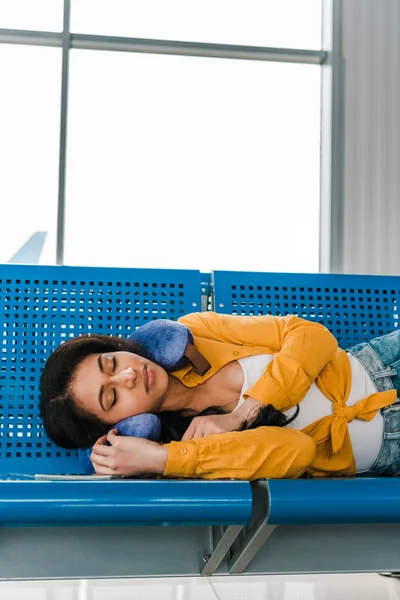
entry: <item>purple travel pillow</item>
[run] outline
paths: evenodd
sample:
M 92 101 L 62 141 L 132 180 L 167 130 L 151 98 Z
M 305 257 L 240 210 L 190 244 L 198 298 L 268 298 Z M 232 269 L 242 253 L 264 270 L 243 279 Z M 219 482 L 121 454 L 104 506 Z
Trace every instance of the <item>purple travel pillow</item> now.
M 193 335 L 188 327 L 178 322 L 166 319 L 156 319 L 141 326 L 132 333 L 129 338 L 139 343 L 146 353 L 148 358 L 169 372 L 178 370 L 190 364 L 197 373 L 202 376 L 211 368 L 210 364 L 200 352 L 195 348 L 194 343 Z

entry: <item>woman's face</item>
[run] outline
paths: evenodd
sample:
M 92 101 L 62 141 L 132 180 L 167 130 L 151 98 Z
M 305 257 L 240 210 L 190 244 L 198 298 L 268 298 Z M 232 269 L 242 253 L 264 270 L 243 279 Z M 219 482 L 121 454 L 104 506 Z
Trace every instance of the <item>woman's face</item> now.
M 83 360 L 77 368 L 71 384 L 71 390 L 78 403 L 89 412 L 97 416 L 106 423 L 114 424 L 125 418 L 144 413 L 156 413 L 161 409 L 168 386 L 168 373 L 162 368 L 149 360 L 129 352 L 122 351 L 90 355 Z

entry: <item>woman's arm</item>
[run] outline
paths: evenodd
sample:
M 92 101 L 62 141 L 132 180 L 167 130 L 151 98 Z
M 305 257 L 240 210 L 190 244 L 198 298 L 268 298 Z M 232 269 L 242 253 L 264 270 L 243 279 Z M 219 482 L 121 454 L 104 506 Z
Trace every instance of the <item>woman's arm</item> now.
M 338 348 L 338 342 L 325 326 L 293 316 L 278 317 L 270 315 L 262 316 L 236 316 L 207 312 L 190 314 L 178 320 L 187 325 L 195 337 L 243 346 L 258 346 L 266 348 L 268 353 L 274 354 L 274 360 L 269 363 L 262 376 L 245 394 L 264 404 L 273 404 L 275 408 L 286 410 L 300 402 L 322 370 L 335 355 Z
M 312 438 L 295 430 L 272 427 L 261 427 L 257 429 L 213 435 L 183 442 L 173 442 L 164 446 L 144 439 L 115 435 L 115 430 L 104 436 L 94 445 L 91 458 L 97 474 L 134 476 L 148 474 L 173 478 L 177 477 L 190 478 L 217 479 L 233 478 L 243 480 L 254 480 L 260 478 L 297 478 L 310 466 L 315 456 L 316 446 Z M 106 441 L 110 442 L 110 446 L 105 445 Z
M 164 473 L 164 477 L 178 477 L 212 479 L 229 478 L 244 480 L 255 480 L 261 478 L 299 478 L 313 461 L 316 451 L 316 444 L 312 438 L 298 431 L 292 429 L 275 427 L 261 427 L 257 429 L 213 435 L 205 438 L 194 439 L 186 442 L 173 442 L 165 446 L 168 450 L 168 456 Z

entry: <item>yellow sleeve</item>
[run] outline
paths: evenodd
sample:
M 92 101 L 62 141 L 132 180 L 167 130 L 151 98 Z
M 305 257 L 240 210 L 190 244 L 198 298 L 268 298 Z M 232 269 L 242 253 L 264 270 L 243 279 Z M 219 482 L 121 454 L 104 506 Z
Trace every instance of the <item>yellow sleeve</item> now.
M 188 326 L 194 336 L 245 346 L 259 346 L 268 348 L 274 355 L 274 360 L 269 363 L 260 379 L 246 392 L 245 397 L 250 396 L 265 404 L 273 404 L 276 409 L 285 410 L 299 403 L 322 370 L 334 356 L 338 347 L 337 340 L 325 326 L 293 316 L 239 316 L 218 314 L 213 312 L 189 314 L 179 320 Z
M 164 446 L 168 449 L 168 458 L 164 477 L 175 477 L 213 479 L 233 478 L 243 480 L 253 480 L 261 478 L 297 478 L 312 464 L 316 451 L 316 444 L 312 438 L 298 431 L 289 428 L 269 427 L 261 427 L 256 429 L 214 435 L 182 442 L 172 442 Z

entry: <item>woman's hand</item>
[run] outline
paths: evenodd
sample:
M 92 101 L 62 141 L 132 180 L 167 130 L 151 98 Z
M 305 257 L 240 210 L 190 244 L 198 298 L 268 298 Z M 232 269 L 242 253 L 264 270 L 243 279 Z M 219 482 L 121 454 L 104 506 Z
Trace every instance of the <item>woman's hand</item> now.
M 114 429 L 99 439 L 93 447 L 91 457 L 90 457 L 97 475 L 122 475 L 126 476 L 153 475 L 162 475 L 165 471 L 168 455 L 168 450 L 161 445 L 155 442 L 141 438 L 116 435 L 118 430 Z M 109 446 L 104 445 L 107 441 L 112 445 Z
M 193 419 L 190 425 L 182 437 L 182 441 L 190 440 L 195 438 L 206 437 L 213 434 L 218 434 L 233 431 L 240 427 L 240 421 L 235 412 L 225 414 L 200 416 Z
M 263 406 L 263 404 L 254 399 L 249 397 L 236 411 L 229 413 L 218 415 L 210 415 L 195 417 L 182 437 L 182 441 L 190 440 L 195 438 L 206 437 L 210 435 L 224 433 L 239 430 L 243 422 L 247 420 L 253 420 Z

